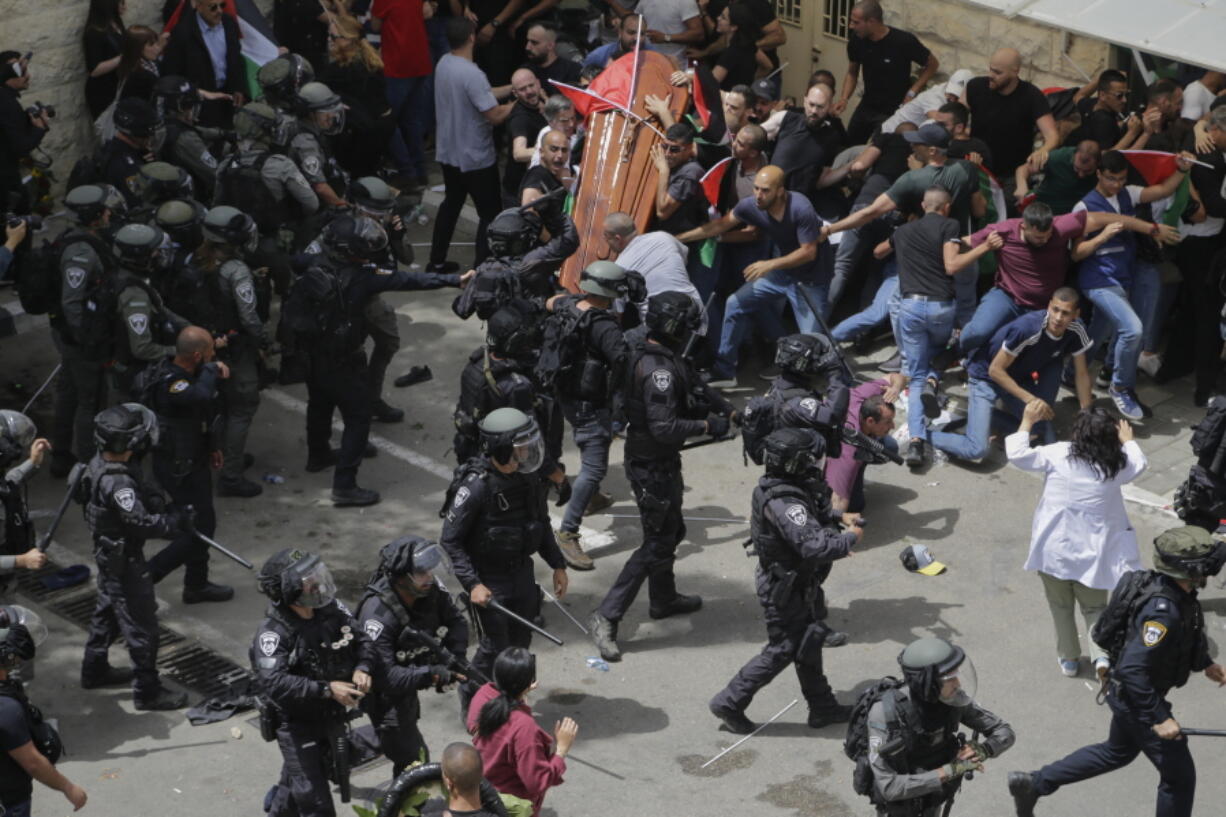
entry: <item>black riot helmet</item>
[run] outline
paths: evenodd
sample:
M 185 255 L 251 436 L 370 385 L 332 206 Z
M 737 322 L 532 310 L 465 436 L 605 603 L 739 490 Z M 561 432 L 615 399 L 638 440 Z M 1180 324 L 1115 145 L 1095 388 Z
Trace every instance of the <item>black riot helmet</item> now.
M 257 576 L 258 589 L 276 605 L 296 604 L 314 609 L 324 607 L 335 598 L 336 586 L 330 572 L 319 556 L 299 549 L 282 549 L 269 558 L 261 568 Z
M 296 128 L 293 118 L 287 114 L 280 112 L 265 102 L 251 102 L 239 109 L 234 116 L 234 130 L 239 139 L 265 146 L 282 147 L 289 144 L 294 135 Z
M 396 202 L 396 195 L 392 188 L 380 178 L 372 176 L 366 176 L 353 181 L 349 186 L 347 192 L 347 198 L 355 204 L 364 213 L 381 219 L 390 214 Z
M 539 469 L 544 459 L 544 442 L 536 421 L 530 416 L 515 408 L 505 407 L 492 411 L 482 419 L 479 425 L 482 450 L 497 463 L 508 465 L 513 461 L 518 463 L 518 470 L 525 473 L 532 473 Z
M 451 575 L 450 559 L 439 544 L 417 536 L 410 535 L 396 539 L 383 547 L 379 555 L 380 560 L 379 571 L 388 578 L 394 587 L 415 598 L 427 596 L 435 583 L 436 574 Z
M 803 378 L 831 371 L 832 367 L 837 365 L 837 358 L 829 340 L 823 335 L 798 333 L 782 337 L 777 341 L 775 363 L 781 370 Z
M 158 443 L 158 423 L 156 415 L 148 408 L 138 403 L 125 403 L 104 410 L 95 417 L 94 439 L 100 451 L 116 454 L 122 454 L 130 450 L 137 455 L 144 454 Z
M 499 213 L 488 225 L 486 237 L 492 255 L 501 258 L 520 258 L 536 245 L 542 226 L 541 218 L 533 209 L 523 213 L 520 208 L 509 208 Z
M 970 704 L 974 697 L 977 685 L 977 677 L 973 664 L 961 648 L 941 638 L 925 637 L 912 642 L 899 654 L 898 661 L 914 701 L 930 704 L 941 703 L 950 706 L 965 706 Z
M 194 187 L 190 174 L 182 168 L 163 161 L 154 161 L 143 165 L 137 173 L 137 190 L 142 200 L 150 204 L 158 204 L 174 198 L 193 199 Z
M 1203 528 L 1195 525 L 1172 528 L 1159 535 L 1154 541 L 1154 569 L 1173 578 L 1199 582 L 1218 574 L 1226 561 L 1226 545 Z
M 378 260 L 385 254 L 388 246 L 388 237 L 383 227 L 373 219 L 367 216 L 348 214 L 342 214 L 332 219 L 325 227 L 321 237 L 324 248 L 332 258 L 340 260 L 350 260 L 357 259 L 367 261 Z
M 69 191 L 65 199 L 65 207 L 74 213 L 78 222 L 83 225 L 90 225 L 102 218 L 106 210 L 112 213 L 112 224 L 121 220 L 127 215 L 126 199 L 114 186 L 107 184 L 89 184 L 76 187 Z
M 315 72 L 309 61 L 297 54 L 287 53 L 274 58 L 259 69 L 256 78 L 265 99 L 272 106 L 287 111 L 293 108 L 295 97 L 301 87 L 315 79 Z
M 684 347 L 691 334 L 701 326 L 701 311 L 688 294 L 676 291 L 666 291 L 652 296 L 648 301 L 646 320 L 649 336 L 655 340 L 677 350 Z
M 6 469 L 25 459 L 37 434 L 36 426 L 28 416 L 21 412 L 6 409 L 0 411 L 0 468 Z
M 160 229 L 182 248 L 196 249 L 203 239 L 202 226 L 207 209 L 197 201 L 186 199 L 172 199 L 159 205 L 155 214 L 155 222 Z
M 162 124 L 161 118 L 150 103 L 137 97 L 125 97 L 115 104 L 113 119 L 116 131 L 136 140 L 150 140 Z
M 164 235 L 160 228 L 143 224 L 134 223 L 123 226 L 115 235 L 113 243 L 113 250 L 117 260 L 122 267 L 143 277 L 147 277 L 152 274 L 161 259 L 160 251 L 163 245 Z
M 766 473 L 771 476 L 808 478 L 816 471 L 820 462 L 825 455 L 825 440 L 821 435 L 811 429 L 803 428 L 781 428 L 768 435 L 763 442 L 762 459 Z
M 494 354 L 501 358 L 521 358 L 538 351 L 542 338 L 542 320 L 531 302 L 523 299 L 513 299 L 498 309 L 487 321 L 487 345 Z
M 190 80 L 182 76 L 170 75 L 161 77 L 155 82 L 153 95 L 155 111 L 164 121 L 173 117 L 179 117 L 189 123 L 194 123 L 197 119 L 201 104 L 197 86 Z
M 231 206 L 221 205 L 208 210 L 203 222 L 203 237 L 210 241 L 229 245 L 235 248 L 249 252 L 254 251 L 259 238 L 256 224 L 250 216 Z
M 49 630 L 39 614 L 21 605 L 12 604 L 0 606 L 0 668 L 11 670 L 24 661 L 30 661 L 35 657 L 36 649 L 45 642 L 49 634 Z

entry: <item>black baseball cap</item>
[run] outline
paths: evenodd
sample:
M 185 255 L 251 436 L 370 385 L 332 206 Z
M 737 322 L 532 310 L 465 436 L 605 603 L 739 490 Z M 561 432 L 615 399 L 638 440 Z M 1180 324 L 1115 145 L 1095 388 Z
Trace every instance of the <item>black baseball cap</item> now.
M 763 78 L 752 83 L 751 90 L 755 98 L 767 101 L 778 101 L 779 95 L 774 84 L 767 79 Z
M 905 132 L 903 135 L 906 141 L 913 144 L 920 144 L 944 149 L 948 147 L 951 141 L 950 133 L 941 125 L 937 123 L 929 123 L 914 131 Z

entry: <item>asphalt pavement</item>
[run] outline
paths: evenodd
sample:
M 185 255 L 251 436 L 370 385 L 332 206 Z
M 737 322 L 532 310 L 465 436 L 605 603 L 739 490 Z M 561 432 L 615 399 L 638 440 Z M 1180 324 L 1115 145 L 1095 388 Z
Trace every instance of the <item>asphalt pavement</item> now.
M 624 660 L 605 671 L 587 664 L 597 651 L 558 611 L 546 609 L 547 626 L 567 642 L 561 648 L 536 640 L 539 688 L 530 699 L 539 721 L 548 728 L 568 714 L 581 726 L 564 783 L 546 796 L 544 814 L 622 817 L 743 814 L 836 817 L 874 813 L 851 789 L 852 763 L 842 754 L 843 727 L 808 728 L 803 701 L 754 738 L 705 770 L 701 765 L 735 740 L 706 710 L 709 699 L 761 645 L 765 635 L 753 589 L 753 562 L 744 555 L 750 494 L 759 470 L 743 464 L 739 442 L 728 442 L 685 453 L 687 538 L 678 551 L 678 589 L 704 596 L 704 608 L 692 616 L 652 622 L 644 593 L 620 628 Z M 963 645 L 979 670 L 978 701 L 1012 723 L 1018 745 L 963 787 L 951 814 L 994 816 L 1014 813 L 1004 784 L 1009 769 L 1030 769 L 1105 736 L 1110 713 L 1097 704 L 1088 667 L 1076 679 L 1063 678 L 1056 664 L 1053 631 L 1038 578 L 1022 570 L 1040 481 L 1007 465 L 1001 450 L 980 466 L 937 465 L 915 474 L 893 464 L 869 468 L 866 535 L 853 557 L 837 564 L 827 584 L 831 624 L 850 633 L 850 644 L 825 652 L 827 673 L 840 699 L 850 703 L 869 681 L 898 672 L 897 655 L 914 638 L 935 634 Z M 252 477 L 282 476 L 256 499 L 218 499 L 217 539 L 259 564 L 280 547 L 301 547 L 321 553 L 338 579 L 342 598 L 355 603 L 383 544 L 406 533 L 437 537 L 438 511 L 453 463 L 449 450 L 459 370 L 483 336 L 477 320 L 460 321 L 449 310 L 454 290 L 390 295 L 400 314 L 403 345 L 389 373 L 388 400 L 409 412 L 404 424 L 373 426 L 379 457 L 363 462 L 358 481 L 383 493 L 383 503 L 367 509 L 334 509 L 328 500 L 330 475 L 305 473 L 304 389 L 279 386 L 264 392 L 251 436 Z M 276 746 L 262 742 L 248 712 L 217 724 L 192 728 L 181 713 L 135 713 L 126 690 L 82 691 L 77 682 L 85 631 L 44 608 L 53 634 L 41 650 L 31 697 L 62 726 L 68 753 L 60 768 L 90 793 L 86 812 L 104 817 L 256 815 L 281 766 Z M 1159 412 L 1137 435 L 1155 465 L 1130 495 L 1129 512 L 1148 563 L 1152 537 L 1177 521 L 1163 508 L 1188 465 L 1187 426 L 1198 418 L 1185 383 L 1166 390 L 1144 384 L 1139 391 Z M 183 606 L 176 575 L 158 586 L 163 624 L 242 666 L 265 604 L 249 571 L 216 557 L 212 576 L 237 588 L 236 599 L 221 605 Z M 584 522 L 598 564 L 594 572 L 572 574 L 566 605 L 581 620 L 598 602 L 640 537 L 618 441 L 605 487 L 617 499 L 613 508 Z M 1158 776 L 1142 757 L 1126 770 L 1066 789 L 1039 804 L 1042 815 L 1141 815 L 1150 813 Z M 45 326 L 30 320 L 25 333 L 0 342 L 0 405 L 20 408 L 57 362 Z M 1226 728 L 1222 691 L 1198 675 L 1172 696 L 1176 717 L 1187 726 Z M 1219 815 L 1226 796 L 1219 749 L 1211 738 L 1195 738 L 1192 749 L 1200 768 L 1196 815 Z M 424 692 L 422 731 L 434 753 L 465 737 L 454 696 Z M 49 553 L 60 563 L 90 562 L 88 532 L 74 507 Z M 790 670 L 763 691 L 748 712 L 763 721 L 800 695 Z M 926 543 L 949 570 L 936 578 L 907 573 L 898 552 L 908 543 Z M 45 517 L 62 496 L 63 485 L 43 473 L 30 485 L 30 505 Z M 1226 600 L 1215 581 L 1204 595 L 1208 631 L 1216 644 L 1226 622 Z M 368 796 L 390 776 L 390 765 L 380 760 L 354 775 L 355 793 Z M 389 382 L 412 365 L 429 363 L 435 379 L 400 391 Z M 61 796 L 36 784 L 35 814 L 64 814 L 71 809 Z M 462 222 L 453 259 L 468 260 L 471 232 Z M 42 428 L 50 421 L 51 401 L 44 395 L 31 411 Z M 566 459 L 573 469 L 579 460 L 568 438 Z M 1059 412 L 1066 423 L 1073 407 L 1066 395 Z M 415 228 L 418 241 L 429 241 L 427 226 Z M 111 661 L 127 663 L 121 647 Z

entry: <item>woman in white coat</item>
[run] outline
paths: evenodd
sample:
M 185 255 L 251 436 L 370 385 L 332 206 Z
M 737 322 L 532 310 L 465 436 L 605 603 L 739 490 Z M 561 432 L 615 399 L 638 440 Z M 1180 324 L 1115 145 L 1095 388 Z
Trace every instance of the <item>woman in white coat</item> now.
M 1044 490 L 1033 518 L 1031 544 L 1025 569 L 1039 571 L 1055 626 L 1059 667 L 1066 676 L 1075 677 L 1079 671 L 1080 644 L 1074 616 L 1074 602 L 1080 607 L 1085 624 L 1090 657 L 1100 679 L 1109 667 L 1108 659 L 1089 635 L 1119 579 L 1127 572 L 1141 569 L 1137 540 L 1126 513 L 1121 488 L 1143 472 L 1148 465 L 1127 421 L 1115 419 L 1102 408 L 1082 409 L 1075 421 L 1071 441 L 1031 448 L 1030 440 L 1031 427 L 1045 418 L 1046 405 L 1038 400 L 1026 407 L 1019 430 L 1005 439 L 1009 461 L 1021 469 L 1045 474 Z

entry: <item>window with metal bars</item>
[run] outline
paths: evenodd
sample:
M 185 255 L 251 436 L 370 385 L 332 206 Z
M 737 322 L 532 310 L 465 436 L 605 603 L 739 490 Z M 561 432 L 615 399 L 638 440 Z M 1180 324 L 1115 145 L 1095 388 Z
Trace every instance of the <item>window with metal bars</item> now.
M 824 8 L 822 28 L 824 34 L 845 41 L 848 37 L 848 18 L 854 0 L 824 0 Z
M 776 0 L 776 14 L 781 23 L 798 27 L 801 27 L 801 22 L 802 4 L 805 0 Z

